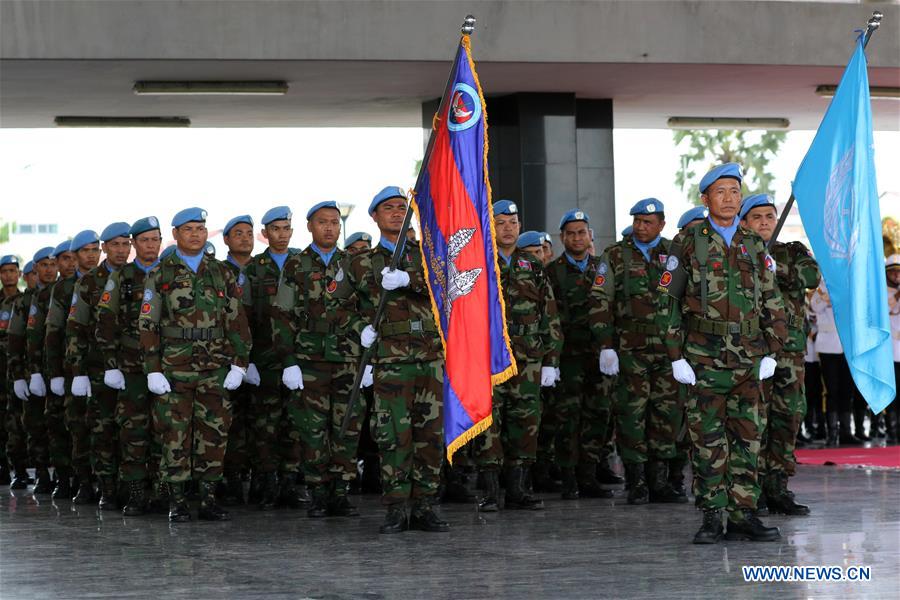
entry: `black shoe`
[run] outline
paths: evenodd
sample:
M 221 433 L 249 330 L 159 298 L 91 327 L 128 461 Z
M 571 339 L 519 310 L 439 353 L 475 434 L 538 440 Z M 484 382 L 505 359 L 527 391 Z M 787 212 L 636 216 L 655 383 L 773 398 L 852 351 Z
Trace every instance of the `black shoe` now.
M 627 503 L 633 505 L 641 505 L 649 503 L 649 493 L 645 473 L 645 463 L 625 463 L 626 481 L 626 486 L 628 491 L 627 498 Z
M 116 484 L 114 478 L 111 476 L 100 476 L 100 480 L 101 496 L 98 502 L 98 508 L 102 511 L 117 509 L 116 492 Z
M 424 498 L 420 498 L 411 512 L 409 520 L 409 528 L 429 532 L 447 532 L 451 529 L 449 523 L 444 520 L 439 513 L 437 507 L 433 503 L 431 499 Z
M 328 516 L 328 488 L 324 485 L 316 485 L 311 491 L 311 502 L 309 507 L 307 510 L 307 516 L 310 518 L 323 518 Z
M 454 469 L 450 468 L 445 471 L 446 475 L 446 482 L 443 493 L 441 497 L 442 502 L 452 503 L 469 504 L 475 502 L 476 498 L 474 494 L 469 490 L 469 474 L 459 469 Z
M 781 473 L 773 476 L 775 488 L 773 491 L 769 501 L 770 512 L 773 514 L 783 514 L 789 516 L 805 516 L 811 513 L 809 506 L 800 504 L 795 501 L 794 495 L 787 487 L 788 477 L 786 473 Z
M 379 529 L 380 534 L 391 534 L 403 532 L 409 529 L 409 519 L 403 502 L 389 505 L 387 511 L 384 522 Z
M 247 499 L 247 504 L 251 505 L 255 505 L 259 504 L 262 497 L 264 479 L 263 478 L 263 474 L 254 469 L 251 475 L 249 489 Z
M 88 472 L 82 472 L 77 476 L 78 482 L 78 486 L 75 495 L 72 499 L 72 503 L 76 505 L 81 505 L 92 504 L 96 502 L 96 493 L 95 493 L 93 476 Z
M 612 498 L 614 495 L 612 491 L 601 487 L 601 484 L 596 475 L 598 470 L 596 463 L 582 463 L 578 465 L 577 474 L 577 485 L 580 497 L 593 498 Z
M 538 492 L 548 492 L 555 493 L 560 492 L 560 485 L 551 475 L 551 465 L 548 461 L 539 460 L 533 465 L 531 470 L 533 489 Z
M 565 500 L 577 500 L 579 497 L 579 492 L 576 474 L 574 468 L 564 468 L 562 471 L 562 476 L 561 497 Z
M 199 520 L 214 521 L 226 521 L 230 520 L 230 516 L 227 510 L 226 510 L 219 505 L 215 492 L 216 486 L 216 482 L 210 481 L 200 481 L 199 485 L 200 489 L 201 502 L 199 507 L 198 516 Z
M 261 510 L 271 510 L 275 508 L 278 498 L 278 491 L 277 475 L 274 471 L 270 473 L 265 473 L 261 475 L 262 483 L 260 499 L 257 507 Z
M 241 505 L 245 504 L 243 481 L 239 472 L 231 472 L 226 474 L 220 488 L 223 504 L 230 506 Z
M 770 511 L 768 503 L 768 496 L 765 490 L 761 492 L 757 501 L 756 516 L 765 516 L 769 515 Z
M 610 466 L 608 460 L 601 460 L 597 467 L 596 476 L 597 481 L 602 485 L 625 485 L 625 479 L 614 471 Z
M 482 475 L 485 485 L 484 496 L 478 501 L 478 510 L 481 512 L 498 512 L 500 508 L 499 505 L 499 476 L 498 472 L 494 470 L 483 471 Z
M 36 495 L 51 494 L 53 490 L 54 486 L 48 470 L 45 468 L 36 471 L 35 484 L 32 493 Z
M 62 468 L 57 468 L 57 483 L 51 495 L 54 500 L 71 500 L 72 496 L 71 473 L 68 469 Z
M 722 539 L 724 531 L 724 527 L 722 523 L 721 511 L 717 510 L 704 510 L 702 525 L 693 538 L 693 544 L 716 544 Z
M 298 477 L 297 473 L 285 473 L 280 476 L 277 505 L 293 509 L 298 509 L 308 505 L 310 501 L 308 492 L 305 485 L 298 483 Z
M 8 485 L 12 482 L 10 470 L 8 466 L 4 460 L 4 464 L 0 464 L 0 485 Z
M 344 485 L 344 489 L 332 498 L 328 503 L 328 515 L 338 517 L 355 517 L 360 516 L 359 510 L 350 502 L 347 493 L 348 489 Z
M 735 521 L 729 518 L 725 539 L 732 541 L 775 541 L 780 539 L 780 533 L 778 527 L 767 527 L 749 510 L 742 510 L 742 519 L 739 521 Z
M 29 483 L 28 480 L 27 468 L 23 465 L 14 465 L 14 472 L 15 474 L 10 484 L 10 490 L 20 490 L 27 489 Z
M 123 516 L 139 516 L 145 514 L 147 509 L 147 503 L 146 482 L 143 480 L 134 480 L 128 482 L 128 488 L 129 492 L 128 499 L 122 510 Z
M 169 499 L 169 505 L 168 520 L 173 523 L 180 522 L 189 522 L 191 517 L 184 491 L 184 483 L 168 483 L 167 488 Z
M 648 498 L 650 503 L 687 503 L 688 499 L 685 495 L 677 493 L 669 484 L 668 469 L 668 462 L 661 460 L 654 460 L 646 463 L 645 471 L 649 484 L 649 488 Z
M 544 510 L 544 504 L 542 500 L 533 497 L 525 488 L 525 484 L 527 469 L 524 465 L 510 467 L 507 471 L 504 508 L 508 510 Z

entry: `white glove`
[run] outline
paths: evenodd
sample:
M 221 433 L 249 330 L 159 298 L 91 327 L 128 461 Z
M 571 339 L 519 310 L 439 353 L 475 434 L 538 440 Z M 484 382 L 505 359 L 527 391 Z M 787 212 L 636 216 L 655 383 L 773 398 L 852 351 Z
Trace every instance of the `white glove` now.
M 688 385 L 696 385 L 696 377 L 692 368 L 685 359 L 680 359 L 672 363 L 673 377 L 680 383 Z
M 553 387 L 556 382 L 556 370 L 554 367 L 542 366 L 541 369 L 541 387 Z
M 377 333 L 371 325 L 367 325 L 361 333 L 360 337 L 361 339 L 361 343 L 364 348 L 368 348 L 372 346 L 372 345 L 378 337 Z
M 46 388 L 45 383 L 41 374 L 39 373 L 35 373 L 31 375 L 29 386 L 30 393 L 37 396 L 42 397 L 46 396 Z
M 363 376 L 361 380 L 360 389 L 372 386 L 374 381 L 373 376 L 373 369 L 372 365 L 366 365 Z
M 258 369 L 254 363 L 249 363 L 244 380 L 247 383 L 251 385 L 258 386 L 261 384 L 261 378 Z
M 76 376 L 73 380 L 71 390 L 73 396 L 91 396 L 91 388 L 89 376 Z
M 303 389 L 303 383 L 302 372 L 299 366 L 289 366 L 283 370 L 282 379 L 283 384 L 289 389 L 292 390 Z
M 235 365 L 231 365 L 230 370 L 224 379 L 223 386 L 225 390 L 232 391 L 238 388 L 243 381 L 247 373 L 248 372 L 244 369 Z
M 106 370 L 104 374 L 104 384 L 111 389 L 122 390 L 126 389 L 125 381 L 123 373 L 118 369 L 113 369 L 109 370 Z
M 53 394 L 57 396 L 65 396 L 65 377 L 55 377 L 50 379 L 50 389 Z
M 773 376 L 777 365 L 777 362 L 773 359 L 769 357 L 763 357 L 760 364 L 759 373 L 759 378 L 761 381 L 769 378 Z
M 558 382 L 561 380 L 561 372 L 559 367 L 555 368 L 555 381 Z
M 619 372 L 619 360 L 616 352 L 612 349 L 605 349 L 601 351 L 599 358 L 599 369 L 604 375 L 613 376 L 617 375 Z
M 164 375 L 160 372 L 152 372 L 147 375 L 148 390 L 155 395 L 162 395 L 171 392 L 171 387 Z
M 23 379 L 19 379 L 14 381 L 14 392 L 17 398 L 23 401 L 27 401 L 29 394 L 29 387 L 27 382 Z
M 393 270 L 386 266 L 381 272 L 382 278 L 382 286 L 384 289 L 389 291 L 408 286 L 410 282 L 409 274 L 405 271 L 399 269 Z

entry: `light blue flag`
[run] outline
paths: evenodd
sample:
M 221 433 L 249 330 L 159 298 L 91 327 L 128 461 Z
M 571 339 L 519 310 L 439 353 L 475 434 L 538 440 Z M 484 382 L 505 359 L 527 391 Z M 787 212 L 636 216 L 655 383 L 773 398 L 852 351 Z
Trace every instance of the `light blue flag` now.
M 793 190 L 804 226 L 821 269 L 832 303 L 837 329 L 854 381 L 875 414 L 884 409 L 896 396 L 879 206 L 873 155 L 872 123 L 866 58 L 861 38 L 815 137 L 796 175 Z

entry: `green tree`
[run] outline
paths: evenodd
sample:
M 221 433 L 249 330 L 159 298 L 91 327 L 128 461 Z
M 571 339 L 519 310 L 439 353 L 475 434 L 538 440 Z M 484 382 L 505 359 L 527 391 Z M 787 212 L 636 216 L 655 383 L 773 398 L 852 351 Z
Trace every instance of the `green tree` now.
M 729 162 L 742 164 L 744 175 L 743 188 L 745 193 L 771 193 L 773 177 L 767 170 L 767 166 L 776 155 L 786 137 L 786 132 L 778 131 L 712 130 L 679 130 L 674 132 L 674 140 L 677 148 L 682 151 L 681 164 L 676 174 L 675 181 L 682 191 L 685 191 L 694 204 L 700 204 L 698 184 L 699 178 L 711 168 L 718 164 Z

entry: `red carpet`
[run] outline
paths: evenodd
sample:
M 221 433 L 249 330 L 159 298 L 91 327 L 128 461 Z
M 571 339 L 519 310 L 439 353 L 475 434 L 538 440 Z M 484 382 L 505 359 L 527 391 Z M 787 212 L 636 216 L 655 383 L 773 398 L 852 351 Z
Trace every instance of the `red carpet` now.
M 799 449 L 795 451 L 797 462 L 801 464 L 812 465 L 840 465 L 866 467 L 895 468 L 900 468 L 900 446 L 888 446 L 871 448 L 854 447 L 815 449 Z

